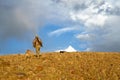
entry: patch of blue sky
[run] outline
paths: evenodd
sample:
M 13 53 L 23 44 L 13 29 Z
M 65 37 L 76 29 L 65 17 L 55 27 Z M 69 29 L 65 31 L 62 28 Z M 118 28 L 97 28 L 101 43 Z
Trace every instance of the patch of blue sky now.
M 57 25 L 51 24 L 50 24 L 45 26 L 41 28 L 40 27 L 39 35 L 43 42 L 43 46 L 44 46 L 42 49 L 42 51 L 53 51 L 66 48 L 70 45 L 74 47 L 76 47 L 74 48 L 78 50 L 79 51 L 84 49 L 82 48 L 80 49 L 79 45 L 81 45 L 79 44 L 83 42 L 80 42 L 76 37 L 75 39 L 75 34 L 77 34 L 81 32 L 82 32 L 83 28 L 82 26 L 80 29 L 81 30 L 76 30 L 65 32 L 62 33 L 62 34 L 55 36 L 57 35 L 49 36 L 49 33 L 53 31 L 61 28 L 62 27 L 58 24 L 59 25 L 55 24 Z

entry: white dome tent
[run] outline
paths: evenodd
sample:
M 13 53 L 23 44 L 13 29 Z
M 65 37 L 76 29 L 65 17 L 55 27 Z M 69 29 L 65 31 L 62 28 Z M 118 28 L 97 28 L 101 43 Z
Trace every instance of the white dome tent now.
M 70 44 L 66 49 L 60 50 L 56 50 L 55 52 L 65 51 L 66 52 L 77 52 L 76 48 L 75 50 Z
M 67 48 L 63 51 L 70 52 L 76 52 L 78 50 L 76 50 L 70 45 L 69 44 L 68 48 Z

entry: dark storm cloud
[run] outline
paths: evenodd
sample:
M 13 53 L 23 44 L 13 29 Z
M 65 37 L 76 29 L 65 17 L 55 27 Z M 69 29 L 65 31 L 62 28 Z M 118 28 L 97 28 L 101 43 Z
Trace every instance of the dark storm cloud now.
M 77 4 L 73 5 L 73 10 L 77 11 L 82 10 L 88 7 L 89 6 L 87 6 L 83 3 L 81 4 Z
M 27 37 L 24 35 L 32 35 L 37 33 L 38 26 L 43 26 L 43 24 L 44 24 L 49 21 L 49 22 L 53 20 L 55 23 L 54 18 L 57 20 L 55 21 L 60 20 L 59 17 L 59 16 L 61 17 L 63 16 L 65 12 L 59 11 L 60 6 L 55 5 L 54 4 L 54 3 L 49 0 L 46 1 L 48 2 L 46 2 L 42 0 L 35 0 L 37 1 L 29 0 L 0 0 L 0 36 L 1 40 L 5 38 L 6 39 L 11 37 L 16 38 L 20 38 Z M 61 18 L 61 21 L 66 18 Z M 54 5 L 55 6 L 57 7 L 55 9 Z
M 18 5 L 21 3 L 17 2 L 16 2 L 13 0 L 13 3 L 11 0 L 9 3 L 9 0 L 5 1 L 1 0 L 3 1 L 0 1 L 0 7 L 1 5 L 0 10 L 0 31 L 1 33 L 0 38 L 1 38 L 0 40 L 4 40 L 10 38 L 10 37 L 19 38 L 19 39 L 23 37 L 27 31 L 32 30 L 31 27 L 33 27 L 32 24 L 28 18 L 25 18 L 26 14 L 25 15 L 21 9 L 20 9 Z

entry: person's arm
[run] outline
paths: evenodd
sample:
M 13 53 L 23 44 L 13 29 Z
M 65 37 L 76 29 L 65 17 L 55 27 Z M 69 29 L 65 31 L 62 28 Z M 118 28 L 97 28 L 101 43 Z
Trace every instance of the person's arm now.
M 35 47 L 36 39 L 34 39 L 33 42 L 33 47 Z

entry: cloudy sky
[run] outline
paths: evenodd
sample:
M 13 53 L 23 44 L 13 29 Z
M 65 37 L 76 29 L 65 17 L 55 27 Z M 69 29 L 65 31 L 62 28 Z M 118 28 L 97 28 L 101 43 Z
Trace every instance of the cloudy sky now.
M 43 45 L 42 52 L 53 51 L 66 48 L 70 45 L 74 47 L 76 50 L 81 51 L 120 51 L 120 4 L 120 0 L 0 0 L 0 52 L 1 54 L 8 53 L 23 53 L 28 49 L 35 50 L 32 46 L 32 39 L 33 41 L 35 35 L 38 34 L 42 40 L 43 41 Z

